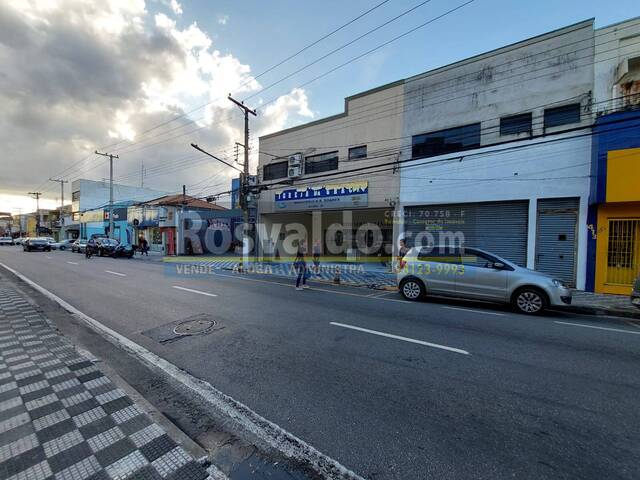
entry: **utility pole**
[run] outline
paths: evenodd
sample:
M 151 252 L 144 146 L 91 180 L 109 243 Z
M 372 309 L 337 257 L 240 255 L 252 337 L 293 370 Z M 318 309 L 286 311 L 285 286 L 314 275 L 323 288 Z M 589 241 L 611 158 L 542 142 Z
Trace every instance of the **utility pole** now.
M 36 221 L 36 235 L 38 236 L 40 233 L 40 220 L 39 203 L 39 199 L 42 194 L 41 192 L 30 192 L 27 194 L 35 196 L 36 202 L 37 202 Z
M 110 187 L 109 210 L 109 232 L 108 237 L 113 238 L 114 225 L 113 222 L 113 158 L 119 159 L 119 156 L 107 153 L 101 153 L 96 150 L 95 153 L 97 155 L 108 157 L 110 162 Z
M 240 199 L 240 203 L 243 210 L 243 248 L 242 263 L 248 263 L 249 249 L 249 241 L 248 237 L 249 225 L 249 208 L 247 202 L 249 167 L 249 114 L 256 116 L 256 111 L 249 108 L 242 102 L 236 101 L 229 93 L 228 99 L 239 107 L 244 112 L 244 159 L 243 172 L 241 178 Z
M 56 182 L 60 183 L 61 191 L 61 203 L 59 221 L 60 219 L 60 225 L 61 229 L 60 234 L 61 236 L 63 234 L 62 227 L 64 224 L 63 210 L 64 206 L 64 184 L 69 182 L 67 181 L 69 180 L 58 179 L 54 179 L 50 178 L 49 181 Z M 58 239 L 62 241 L 62 238 Z

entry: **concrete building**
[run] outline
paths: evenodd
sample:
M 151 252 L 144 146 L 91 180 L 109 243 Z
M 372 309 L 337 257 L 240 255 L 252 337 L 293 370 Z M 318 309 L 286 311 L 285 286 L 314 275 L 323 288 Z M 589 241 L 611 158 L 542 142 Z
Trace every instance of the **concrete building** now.
M 376 224 L 382 233 L 379 245 L 371 244 L 371 239 L 360 239 L 370 244 L 369 256 L 390 256 L 394 233 L 393 211 L 398 201 L 400 175 L 392 169 L 377 174 L 370 168 L 391 163 L 398 159 L 402 123 L 404 88 L 400 81 L 346 98 L 344 113 L 261 137 L 258 173 L 258 182 L 271 188 L 261 193 L 258 202 L 257 252 L 264 257 L 283 257 L 295 254 L 295 246 L 284 244 L 286 233 L 297 229 L 309 243 L 321 242 L 324 253 L 340 257 L 357 256 L 355 246 L 363 224 Z M 343 226 L 340 230 L 331 227 L 338 223 Z
M 133 243 L 138 244 L 140 238 L 145 238 L 151 251 L 159 252 L 165 255 L 178 255 L 180 218 L 187 215 L 200 213 L 207 218 L 212 212 L 229 211 L 226 208 L 197 198 L 178 194 L 179 195 L 169 195 L 154 199 L 143 203 L 130 206 L 127 213 L 129 228 L 133 229 Z M 202 252 L 194 252 L 192 247 L 191 253 L 204 253 Z M 181 253 L 188 249 L 182 249 Z
M 259 223 L 258 252 L 267 257 L 284 242 L 284 229 L 303 225 L 307 240 L 344 240 L 345 232 L 331 231 L 332 222 L 347 222 L 351 234 L 346 243 L 355 246 L 359 227 L 367 221 L 381 226 L 385 245 L 392 241 L 396 249 L 402 237 L 409 246 L 421 243 L 440 243 L 442 233 L 464 239 L 466 245 L 483 248 L 529 268 L 548 273 L 581 290 L 589 286 L 588 246 L 594 222 L 588 220 L 591 184 L 593 124 L 600 115 L 634 107 L 639 97 L 637 19 L 595 30 L 593 18 L 347 98 L 344 113 L 260 138 L 259 184 L 267 187 L 258 200 Z M 635 172 L 637 162 L 625 167 L 627 174 Z M 637 201 L 627 195 L 623 202 Z
M 594 37 L 593 20 L 589 20 L 458 62 L 405 80 L 405 111 L 402 132 L 407 144 L 403 147 L 400 198 L 404 210 L 405 234 L 409 246 L 427 241 L 438 243 L 442 232 L 464 235 L 465 244 L 486 249 L 521 265 L 551 274 L 579 288 L 584 288 L 586 273 L 586 220 L 588 199 L 591 143 Z
M 110 193 L 109 182 L 80 179 L 72 182 L 72 217 L 70 222 L 66 223 L 65 230 L 66 238 L 87 238 L 93 234 L 105 234 L 108 223 L 108 208 Z M 128 232 L 128 238 L 125 234 L 128 225 L 126 215 L 128 206 L 137 202 L 142 202 L 162 196 L 166 193 L 151 189 L 124 185 L 113 184 L 114 216 L 116 223 L 113 228 L 123 240 L 131 241 L 132 232 Z
M 596 111 L 598 117 L 594 127 L 592 165 L 592 183 L 588 224 L 589 257 L 587 279 L 587 289 L 602 293 L 629 294 L 633 280 L 640 274 L 640 166 L 640 17 L 596 30 L 597 44 L 594 64 Z
M 88 210 L 100 208 L 108 205 L 110 192 L 109 181 L 98 181 L 83 179 L 72 181 L 72 206 L 73 212 L 82 212 Z M 151 189 L 125 185 L 113 184 L 113 198 L 115 203 L 128 201 L 137 202 L 141 202 L 162 196 L 167 193 Z

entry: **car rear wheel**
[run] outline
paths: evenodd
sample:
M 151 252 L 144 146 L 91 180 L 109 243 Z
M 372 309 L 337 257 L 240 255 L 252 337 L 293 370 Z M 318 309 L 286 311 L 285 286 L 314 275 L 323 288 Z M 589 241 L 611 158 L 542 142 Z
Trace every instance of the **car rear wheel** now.
M 547 308 L 548 302 L 545 295 L 539 290 L 532 288 L 523 288 L 515 293 L 512 300 L 512 304 L 517 311 L 529 315 L 535 315 L 540 313 Z
M 404 298 L 411 301 L 415 301 L 423 298 L 426 292 L 424 286 L 421 281 L 411 278 L 402 282 L 400 287 L 400 291 Z

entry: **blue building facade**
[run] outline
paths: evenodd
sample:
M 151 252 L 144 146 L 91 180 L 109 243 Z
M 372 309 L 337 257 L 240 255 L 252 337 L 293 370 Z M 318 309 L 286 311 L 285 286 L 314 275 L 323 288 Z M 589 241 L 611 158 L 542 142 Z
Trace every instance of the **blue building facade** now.
M 588 241 L 586 290 L 601 293 L 626 294 L 630 291 L 632 281 L 640 272 L 640 110 L 636 109 L 599 116 L 593 127 L 591 168 L 591 186 L 587 224 L 589 232 Z

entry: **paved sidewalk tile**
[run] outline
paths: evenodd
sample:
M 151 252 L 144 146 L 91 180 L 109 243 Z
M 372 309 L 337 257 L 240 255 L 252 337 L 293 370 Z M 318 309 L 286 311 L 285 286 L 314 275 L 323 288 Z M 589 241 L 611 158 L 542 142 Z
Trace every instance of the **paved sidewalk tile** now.
M 199 480 L 208 478 L 208 472 L 145 414 L 91 362 L 80 355 L 66 339 L 56 333 L 49 322 L 13 288 L 0 285 L 0 480 L 162 479 Z

